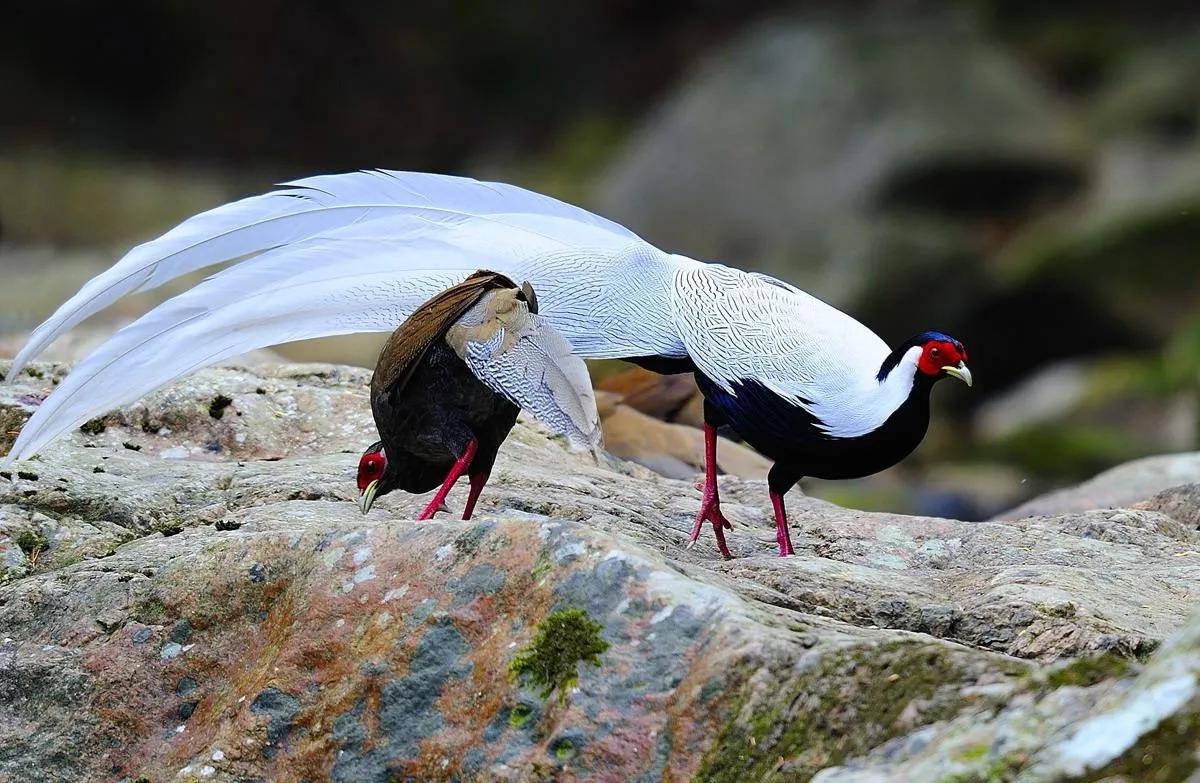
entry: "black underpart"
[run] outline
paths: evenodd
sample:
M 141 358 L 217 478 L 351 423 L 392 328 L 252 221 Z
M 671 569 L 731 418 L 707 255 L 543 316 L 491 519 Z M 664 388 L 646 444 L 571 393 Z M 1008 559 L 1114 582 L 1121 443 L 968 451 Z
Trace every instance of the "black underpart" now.
M 471 475 L 490 473 L 499 448 L 514 425 L 519 411 L 517 406 L 482 383 L 444 340 L 438 340 L 426 353 L 402 389 L 391 389 L 371 400 L 374 418 L 386 451 L 387 469 L 376 493 L 381 495 L 396 489 L 422 494 L 441 485 L 455 462 L 465 451 L 471 439 L 477 441 L 477 450 L 469 469 Z
M 694 376 L 706 400 L 706 421 L 715 426 L 726 422 L 752 447 L 776 462 L 768 477 L 770 490 L 782 494 L 804 476 L 827 479 L 845 479 L 866 476 L 892 466 L 910 454 L 925 436 L 929 419 L 929 393 L 939 376 L 931 377 L 917 372 L 910 397 L 877 429 L 857 438 L 832 438 L 820 428 L 818 420 L 804 408 L 793 404 L 771 391 L 754 379 L 732 383 L 734 394 L 728 393 L 698 370 Z M 709 419 L 710 407 L 715 417 Z

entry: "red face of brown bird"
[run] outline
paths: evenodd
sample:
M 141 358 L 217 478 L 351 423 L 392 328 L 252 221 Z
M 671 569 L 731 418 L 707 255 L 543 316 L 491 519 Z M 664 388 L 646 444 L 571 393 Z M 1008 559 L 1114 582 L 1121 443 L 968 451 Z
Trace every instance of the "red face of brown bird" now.
M 360 458 L 357 476 L 357 485 L 360 492 L 359 505 L 363 515 L 369 511 L 379 491 L 380 483 L 387 469 L 387 458 L 381 442 L 377 442 L 366 450 Z

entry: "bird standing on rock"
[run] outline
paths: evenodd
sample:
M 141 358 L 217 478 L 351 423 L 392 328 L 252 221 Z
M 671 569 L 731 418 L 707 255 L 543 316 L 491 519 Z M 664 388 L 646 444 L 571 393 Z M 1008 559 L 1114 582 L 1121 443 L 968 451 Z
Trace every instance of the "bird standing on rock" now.
M 930 389 L 947 375 L 971 383 L 962 344 L 937 332 L 924 333 L 891 349 L 865 325 L 810 295 L 774 278 L 661 251 L 622 226 L 563 202 L 512 186 L 431 174 L 366 171 L 306 178 L 274 192 L 234 202 L 190 218 L 161 237 L 139 246 L 91 281 L 36 330 L 10 367 L 10 378 L 60 334 L 123 296 L 221 262 L 241 259 L 122 329 L 78 365 L 25 424 L 8 459 L 28 458 L 60 433 L 194 370 L 259 347 L 294 340 L 365 331 L 388 331 L 433 294 L 462 281 L 479 265 L 533 284 L 543 302 L 539 314 L 584 358 L 625 358 L 657 372 L 694 372 L 706 399 L 706 469 L 702 501 L 689 539 L 695 542 L 705 521 L 711 522 L 721 553 L 729 558 L 716 478 L 716 427 L 727 424 L 776 463 L 769 480 L 781 556 L 792 551 L 782 496 L 801 475 L 840 478 L 868 475 L 893 464 L 915 449 L 927 429 Z
M 470 493 L 461 518 L 469 520 L 500 448 L 523 407 L 578 447 L 598 451 L 601 435 L 598 412 L 586 367 L 562 337 L 538 318 L 535 292 L 527 283 L 519 288 L 504 275 L 481 270 L 424 303 L 390 335 L 379 357 L 371 383 L 372 411 L 381 439 L 366 450 L 360 460 L 357 479 L 361 510 L 367 514 L 376 498 L 395 489 L 418 494 L 441 487 L 417 519 L 428 519 L 442 509 L 449 491 L 464 472 L 470 477 Z

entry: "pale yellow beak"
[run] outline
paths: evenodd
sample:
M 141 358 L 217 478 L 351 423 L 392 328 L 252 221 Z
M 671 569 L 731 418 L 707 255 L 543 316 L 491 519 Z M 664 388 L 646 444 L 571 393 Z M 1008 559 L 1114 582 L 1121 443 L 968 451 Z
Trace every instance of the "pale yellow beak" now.
M 971 372 L 964 362 L 960 362 L 957 366 L 946 366 L 942 368 L 943 372 L 964 382 L 970 387 L 973 380 Z
M 361 492 L 359 500 L 360 509 L 362 514 L 367 514 L 372 507 L 378 488 L 378 480 L 374 480 Z

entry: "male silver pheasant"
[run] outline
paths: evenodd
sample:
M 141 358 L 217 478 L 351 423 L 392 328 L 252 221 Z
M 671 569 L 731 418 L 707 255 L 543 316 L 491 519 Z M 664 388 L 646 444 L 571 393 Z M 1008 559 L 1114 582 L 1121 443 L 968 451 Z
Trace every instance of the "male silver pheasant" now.
M 29 458 L 59 434 L 115 406 L 129 402 L 193 370 L 262 346 L 336 334 L 391 330 L 421 303 L 482 267 L 531 283 L 539 293 L 540 315 L 586 358 L 626 358 L 659 372 L 694 372 L 706 400 L 707 465 L 703 495 L 690 540 L 694 543 L 705 520 L 712 524 L 722 555 L 728 556 L 716 479 L 715 428 L 727 424 L 776 463 L 768 478 L 781 556 L 792 552 L 782 495 L 802 476 L 841 478 L 865 475 L 892 465 L 916 448 L 927 428 L 930 388 L 943 376 L 972 382 L 962 344 L 938 332 L 926 332 L 892 349 L 860 322 L 792 286 L 767 276 L 664 252 L 622 226 L 571 205 L 514 186 L 422 173 L 369 171 L 309 178 L 194 216 L 155 240 L 142 244 L 88 283 L 35 331 L 12 365 L 10 377 L 64 331 L 129 293 L 151 289 L 188 272 L 235 259 L 235 263 L 164 303 L 112 336 L 79 364 L 24 425 L 8 460 Z

